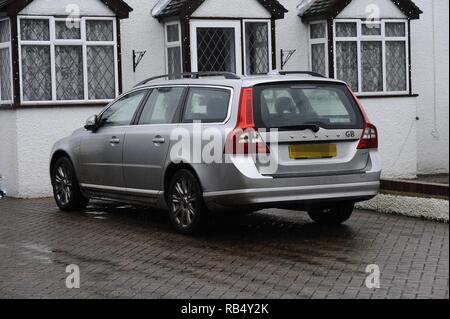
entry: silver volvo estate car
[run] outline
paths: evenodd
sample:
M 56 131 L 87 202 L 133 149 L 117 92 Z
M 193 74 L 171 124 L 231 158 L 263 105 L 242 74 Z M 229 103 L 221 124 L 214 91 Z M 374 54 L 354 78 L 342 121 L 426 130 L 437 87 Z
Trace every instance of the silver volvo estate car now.
M 355 202 L 371 199 L 379 192 L 381 166 L 378 151 L 377 129 L 368 119 L 358 100 L 346 84 L 340 81 L 325 78 L 312 72 L 274 72 L 265 76 L 243 77 L 228 73 L 192 73 L 177 75 L 167 75 L 146 80 L 111 103 L 99 114 L 88 119 L 85 126 L 55 144 L 51 154 L 50 171 L 55 200 L 61 211 L 83 210 L 92 198 L 110 200 L 168 210 L 170 219 L 177 231 L 188 235 L 203 229 L 215 211 L 224 211 L 230 213 L 246 213 L 265 208 L 285 208 L 307 212 L 316 223 L 339 224 L 351 217 Z

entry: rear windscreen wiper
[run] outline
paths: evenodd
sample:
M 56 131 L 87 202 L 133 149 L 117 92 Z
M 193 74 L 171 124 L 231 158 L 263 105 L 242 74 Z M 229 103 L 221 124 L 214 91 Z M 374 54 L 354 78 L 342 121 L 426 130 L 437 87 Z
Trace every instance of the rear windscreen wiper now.
M 279 127 L 278 129 L 282 131 L 306 130 L 310 130 L 316 133 L 320 130 L 320 126 L 316 124 L 301 124 L 303 125 L 287 126 Z

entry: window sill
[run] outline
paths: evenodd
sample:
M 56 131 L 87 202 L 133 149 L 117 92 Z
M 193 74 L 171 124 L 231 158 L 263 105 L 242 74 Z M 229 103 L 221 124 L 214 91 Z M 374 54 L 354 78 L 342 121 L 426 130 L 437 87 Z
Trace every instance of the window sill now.
M 43 103 L 35 102 L 37 103 L 30 102 L 18 104 L 0 104 L 0 109 L 25 109 L 30 108 L 34 109 L 39 108 L 65 108 L 88 107 L 104 107 L 114 100 L 108 101 L 110 102 L 105 101 L 99 102 L 91 101 L 93 102 L 87 101 L 83 102 L 71 103 Z
M 359 95 L 357 93 L 357 97 L 360 99 L 372 99 L 391 98 L 412 98 L 419 97 L 419 94 L 391 94 L 393 95 L 386 94 L 368 95 L 363 95 L 365 94 Z

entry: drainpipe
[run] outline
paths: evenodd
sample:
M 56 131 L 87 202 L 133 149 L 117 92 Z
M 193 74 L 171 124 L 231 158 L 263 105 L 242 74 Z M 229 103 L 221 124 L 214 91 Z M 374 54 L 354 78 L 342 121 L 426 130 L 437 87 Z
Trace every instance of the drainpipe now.
M 437 96 L 438 92 L 437 85 L 437 71 L 436 42 L 436 38 L 437 34 L 436 29 L 435 12 L 435 1 L 431 1 L 432 11 L 432 41 L 433 69 L 433 86 L 434 90 L 433 105 L 433 128 L 431 134 L 434 138 L 439 139 L 440 135 L 437 122 Z

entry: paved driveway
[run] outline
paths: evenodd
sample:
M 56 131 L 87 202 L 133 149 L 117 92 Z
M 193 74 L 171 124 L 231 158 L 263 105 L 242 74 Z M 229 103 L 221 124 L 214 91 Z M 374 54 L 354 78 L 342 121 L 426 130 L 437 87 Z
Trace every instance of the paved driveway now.
M 96 202 L 85 213 L 63 213 L 58 211 L 51 199 L 29 200 L 8 200 L 0 200 L 0 298 L 28 297 L 39 298 L 70 297 L 206 298 L 441 298 L 449 298 L 449 225 L 408 218 L 358 211 L 346 225 L 333 228 L 321 227 L 311 223 L 306 214 L 290 211 L 270 210 L 239 218 L 222 217 L 210 233 L 198 238 L 187 237 L 173 233 L 164 214 Z M 79 265 L 81 276 L 80 289 L 66 289 L 66 270 L 68 264 Z M 380 289 L 368 289 L 365 284 L 368 264 L 377 264 L 381 272 Z

